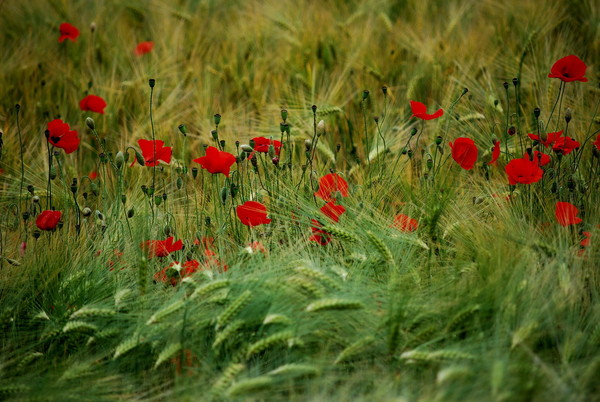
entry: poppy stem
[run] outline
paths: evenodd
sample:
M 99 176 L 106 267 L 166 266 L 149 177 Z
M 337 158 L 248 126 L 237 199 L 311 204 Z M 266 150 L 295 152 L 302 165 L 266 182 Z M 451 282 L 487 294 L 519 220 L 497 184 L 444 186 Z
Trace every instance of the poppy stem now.
M 549 126 L 551 122 L 555 109 L 559 101 L 562 97 L 562 94 L 564 90 L 565 82 L 561 81 L 559 89 L 559 92 L 555 102 L 551 110 L 551 112 L 546 124 L 546 131 Z M 560 112 L 559 115 L 560 117 Z
M 49 169 L 48 173 L 47 192 L 47 208 L 45 209 L 52 209 L 52 199 L 51 178 L 52 173 L 53 157 L 53 152 L 50 148 L 50 145 L 48 141 L 46 142 L 48 154 L 48 161 Z
M 154 84 L 150 85 L 149 113 L 150 117 L 153 148 L 153 173 L 152 186 L 152 190 L 155 191 L 156 175 L 156 164 L 158 163 L 156 153 L 156 149 L 155 130 L 152 110 L 153 102 L 153 96 Z M 155 219 L 155 206 L 154 197 L 151 197 L 150 202 L 151 202 L 152 216 L 152 223 Z M 153 82 L 155 80 L 150 80 Z
M 19 199 L 17 211 L 17 215 L 20 216 L 21 199 L 24 182 L 24 167 L 23 146 L 22 137 L 21 133 L 19 117 L 20 106 L 18 103 L 15 107 L 16 111 L 16 121 L 19 140 L 20 159 L 21 163 L 21 175 L 20 186 Z

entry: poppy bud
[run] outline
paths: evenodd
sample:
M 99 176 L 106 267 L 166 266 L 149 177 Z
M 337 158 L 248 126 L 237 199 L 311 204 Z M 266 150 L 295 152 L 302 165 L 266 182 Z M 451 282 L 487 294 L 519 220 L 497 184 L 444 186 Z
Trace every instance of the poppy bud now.
M 279 126 L 280 126 L 280 132 L 283 134 L 285 131 L 285 123 L 283 122 L 281 122 Z
M 412 130 L 411 128 L 410 135 L 412 137 L 417 134 L 418 130 L 416 128 L 413 128 Z
M 205 226 L 206 226 L 210 227 L 211 225 L 211 218 L 207 216 L 205 219 Z
M 149 84 L 150 88 L 154 88 L 155 86 L 156 80 L 154 79 L 149 79 Z
M 404 155 L 406 155 L 408 151 L 408 148 L 407 147 L 403 147 L 401 153 Z
M 253 147 L 249 145 L 245 144 L 242 144 L 240 147 L 240 149 L 246 153 L 251 153 L 253 151 Z
M 77 178 L 73 178 L 70 188 L 72 193 L 75 194 L 77 193 L 78 187 Z
M 145 161 L 143 155 L 142 157 L 141 153 L 136 150 L 135 153 L 136 157 L 136 161 L 137 161 L 139 165 L 143 166 L 145 165 Z
M 85 207 L 82 211 L 83 216 L 85 217 L 89 217 L 91 215 L 92 211 L 89 207 Z
M 96 210 L 95 213 L 98 220 L 103 221 L 105 220 L 105 216 L 98 210 Z
M 51 180 L 54 180 L 56 177 L 57 176 L 56 171 L 53 165 L 50 169 L 49 175 Z
M 370 93 L 368 90 L 364 90 L 362 94 L 362 99 L 365 100 L 367 99 Z
M 339 152 L 341 148 L 341 144 L 338 143 L 336 146 L 336 153 L 337 153 Z
M 95 124 L 94 120 L 90 117 L 87 117 L 86 119 L 86 123 L 87 127 L 91 130 L 95 130 Z
M 312 141 L 308 139 L 306 139 L 304 143 L 306 152 L 309 152 L 311 150 L 312 146 Z
M 149 187 L 147 191 L 148 195 L 152 196 L 154 194 L 155 188 L 153 187 Z
M 30 184 L 30 185 L 27 186 L 28 193 L 29 191 L 33 196 L 34 192 L 34 186 Z
M 83 192 L 82 194 L 83 198 L 87 200 L 88 194 L 87 192 Z
M 273 157 L 275 158 L 272 158 L 272 163 L 276 166 L 278 166 L 280 161 L 281 160 L 277 157 Z
M 93 21 L 90 25 L 90 29 L 91 33 L 94 33 L 96 31 L 97 27 L 96 23 L 94 22 Z
M 220 192 L 220 196 L 221 202 L 224 206 L 225 205 L 229 193 L 229 189 L 227 187 L 223 187 Z
M 37 229 L 35 229 L 32 234 L 35 239 L 38 239 L 40 237 L 41 233 L 41 231 Z
M 216 130 L 211 130 L 211 135 L 214 140 L 218 140 L 218 131 Z
M 507 133 L 512 136 L 512 135 L 516 134 L 516 128 L 514 126 L 510 126 L 508 129 Z
M 94 182 L 92 182 L 90 186 L 90 188 L 92 192 L 95 196 L 98 196 L 99 194 L 99 190 L 98 185 Z
M 493 104 L 494 102 L 494 107 L 497 107 L 499 103 L 499 100 L 498 99 L 494 99 Z
M 146 185 L 141 185 L 141 189 L 144 194 L 147 194 L 147 190 L 148 190 Z
M 319 137 L 325 134 L 325 124 L 324 120 L 320 120 L 317 126 L 317 136 Z
M 36 195 L 32 197 L 32 202 L 36 204 L 39 203 L 40 199 L 40 197 Z
M 258 166 L 257 159 L 256 155 L 253 155 L 252 158 L 250 158 L 251 163 L 253 167 L 257 168 Z
M 186 128 L 185 124 L 180 124 L 178 127 L 179 131 L 185 136 L 187 136 L 187 126 Z
M 275 148 L 273 144 L 270 144 L 268 147 L 268 153 L 269 157 L 274 158 L 276 155 Z
M 426 162 L 426 166 L 428 170 L 431 170 L 433 167 L 433 161 L 432 159 L 428 159 Z
M 281 109 L 281 117 L 284 123 L 286 122 L 288 115 L 288 111 L 285 109 Z
M 508 90 L 509 85 L 508 82 L 504 82 L 503 85 L 506 90 Z
M 256 144 L 254 139 L 252 139 L 249 141 L 249 145 L 252 149 L 253 150 Z
M 181 189 L 183 185 L 183 181 L 181 177 L 178 177 L 176 181 L 176 185 L 178 189 Z
M 378 124 L 379 120 L 379 117 L 378 116 L 374 116 L 373 119 L 376 124 Z
M 313 104 L 311 108 L 314 114 L 315 112 L 316 114 L 317 108 L 317 106 Z
M 221 115 L 217 113 L 213 116 L 214 118 L 214 123 L 217 127 L 220 123 L 221 119 Z
M 132 208 L 127 211 L 127 216 L 128 218 L 132 218 L 134 215 L 134 209 Z
M 158 206 L 162 203 L 162 197 L 158 196 L 155 196 L 154 199 L 155 205 Z
M 23 220 L 26 221 L 28 220 L 30 215 L 29 212 L 24 212 L 22 215 Z
M 527 147 L 529 148 L 526 148 L 526 153 L 528 154 L 529 158 L 529 160 L 533 160 L 533 151 L 531 147 Z
M 244 152 L 242 152 L 237 156 L 236 157 L 236 163 L 238 164 L 242 162 L 246 159 L 246 155 L 248 155 Z
M 53 151 L 53 155 L 55 158 L 59 158 L 60 156 L 60 151 L 56 150 Z
M 512 82 L 515 87 L 517 87 L 519 83 L 519 79 L 515 77 L 515 78 L 512 79 Z
M 411 158 L 412 158 L 413 154 L 413 151 L 409 149 L 407 152 L 408 157 Z
M 571 121 L 572 117 L 572 113 L 570 108 L 567 108 L 565 114 L 565 120 L 567 124 Z
M 163 201 L 166 201 L 168 197 L 166 193 L 163 193 L 162 196 Z
M 238 186 L 236 184 L 232 183 L 230 187 L 230 193 L 232 198 L 236 198 L 235 197 L 237 194 L 238 190 Z
M 192 169 L 192 175 L 194 179 L 196 179 L 198 174 L 198 168 L 194 167 Z
M 287 123 L 284 124 L 285 130 L 285 132 L 288 134 L 290 134 L 290 125 Z
M 539 118 L 541 110 L 540 112 L 540 108 L 536 107 L 535 109 L 534 107 L 534 116 L 537 118 L 535 119 Z
M 557 193 L 558 189 L 558 187 L 557 182 L 553 182 L 552 186 L 551 187 L 551 191 L 553 194 Z
M 115 164 L 119 170 L 121 168 L 125 162 L 125 160 L 123 152 L 119 151 L 116 155 L 115 158 Z
M 125 194 L 122 194 L 121 197 L 121 201 L 123 205 L 126 203 L 127 197 Z
M 104 153 L 100 153 L 99 156 L 100 160 L 102 163 L 106 163 L 108 162 L 108 158 L 106 154 Z
M 463 88 L 462 93 L 462 95 L 464 95 L 469 92 L 468 88 Z
M 443 139 L 442 138 L 441 136 L 437 136 L 435 140 L 435 144 L 438 145 L 440 145 L 441 144 Z
M 224 149 L 226 144 L 226 141 L 224 140 L 220 140 L 219 142 L 221 146 L 222 149 Z
M 382 86 L 381 90 L 382 90 L 383 95 L 386 96 L 387 94 L 387 90 L 389 89 L 385 86 Z

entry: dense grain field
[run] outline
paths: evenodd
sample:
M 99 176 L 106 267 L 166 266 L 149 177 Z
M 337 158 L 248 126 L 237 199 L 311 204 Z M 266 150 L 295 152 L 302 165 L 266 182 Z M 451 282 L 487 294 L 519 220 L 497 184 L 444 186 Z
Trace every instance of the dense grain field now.
M 600 5 L 595 1 L 453 1 L 431 0 L 219 1 L 215 0 L 135 1 L 0 1 L 0 400 L 207 400 L 600 401 L 600 74 Z

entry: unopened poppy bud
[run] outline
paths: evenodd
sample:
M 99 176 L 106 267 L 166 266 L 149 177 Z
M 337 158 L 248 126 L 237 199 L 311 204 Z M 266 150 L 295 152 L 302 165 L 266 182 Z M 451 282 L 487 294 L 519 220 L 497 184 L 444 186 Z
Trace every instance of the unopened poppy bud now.
M 509 85 L 508 82 L 504 82 L 503 85 L 506 90 L 508 90 Z
M 431 170 L 433 167 L 433 161 L 432 159 L 428 159 L 426 162 L 426 166 L 428 170 Z
M 104 153 L 100 153 L 99 156 L 99 158 L 102 163 L 106 163 L 108 160 L 108 158 L 106 154 Z
M 213 116 L 214 118 L 214 124 L 218 126 L 220 123 L 221 119 L 221 115 L 217 113 Z
M 152 187 L 149 187 L 147 191 L 148 193 L 148 195 L 152 196 L 154 193 L 155 189 L 152 185 Z
M 339 152 L 341 148 L 341 144 L 338 143 L 336 146 L 336 153 L 337 153 Z
M 401 151 L 402 154 L 405 155 L 407 154 L 408 150 L 408 148 L 407 147 L 403 147 Z
M 145 164 L 144 158 L 139 151 L 136 150 L 135 153 L 136 157 L 136 161 L 137 161 L 139 165 L 144 166 Z
M 141 185 L 141 189 L 144 194 L 147 194 L 148 190 L 147 186 L 145 185 Z
M 219 142 L 221 146 L 222 149 L 224 149 L 226 144 L 226 141 L 224 140 L 220 140 Z
M 185 124 L 180 124 L 178 127 L 179 131 L 185 136 L 187 136 L 187 128 Z
M 40 197 L 36 195 L 32 197 L 32 202 L 37 204 L 38 202 L 39 204 L 40 198 Z
M 218 131 L 216 130 L 211 130 L 211 135 L 214 140 L 218 140 Z
M 410 136 L 412 137 L 417 134 L 418 131 L 417 128 L 412 128 L 410 132 Z
M 121 168 L 125 162 L 125 160 L 123 152 L 119 151 L 116 155 L 115 158 L 115 164 L 119 170 Z
M 155 196 L 154 199 L 155 205 L 157 206 L 161 205 L 162 201 L 162 197 L 158 196 Z
M 306 152 L 309 152 L 311 150 L 312 146 L 312 141 L 308 139 L 306 139 L 304 143 Z
M 73 178 L 70 188 L 72 193 L 75 194 L 76 194 L 78 189 L 78 185 L 77 178 Z
M 197 167 L 193 167 L 192 170 L 192 175 L 194 179 L 196 179 L 198 174 L 198 169 Z
M 507 131 L 508 134 L 512 136 L 516 134 L 516 128 L 514 126 L 510 126 Z
M 168 197 L 166 193 L 163 193 L 162 196 L 163 201 L 166 201 Z
M 288 115 L 288 111 L 285 109 L 281 109 L 281 117 L 284 123 L 286 122 Z
M 94 33 L 96 31 L 97 27 L 96 23 L 94 22 L 93 21 L 90 25 L 90 29 L 91 33 Z
M 238 190 L 238 186 L 236 184 L 232 183 L 231 182 L 230 191 L 231 197 L 234 198 L 236 197 Z
M 280 159 L 277 157 L 273 157 L 272 159 L 272 163 L 276 166 L 279 166 Z
M 220 199 L 222 204 L 225 205 L 229 192 L 229 188 L 227 187 L 223 187 L 220 192 Z
M 313 104 L 311 108 L 314 114 L 315 112 L 316 114 L 317 108 L 317 106 Z
M 370 93 L 368 90 L 364 90 L 362 94 L 362 99 L 365 100 L 367 99 Z
M 247 154 L 245 152 L 241 152 L 237 157 L 236 155 L 236 163 L 238 164 L 244 161 L 245 159 Z
M 54 166 L 52 166 L 49 173 L 50 179 L 53 180 L 55 179 L 57 175 Z
M 176 181 L 176 185 L 178 189 L 181 189 L 183 185 L 183 179 L 180 177 L 178 177 Z
M 256 144 L 255 145 L 255 141 L 256 140 L 252 139 L 249 141 L 249 145 L 252 149 L 253 150 Z
M 469 92 L 468 88 L 463 88 L 462 93 L 462 95 L 464 95 Z
M 273 144 L 270 144 L 268 147 L 268 153 L 269 157 L 274 158 L 276 155 L 275 148 Z
M 39 238 L 41 234 L 40 230 L 36 230 L 38 229 L 34 230 L 32 234 L 35 239 L 38 239 Z
M 84 199 L 87 199 L 88 195 L 88 193 L 87 192 L 83 192 L 82 195 Z
M 388 89 L 387 86 L 382 86 L 381 90 L 382 90 L 383 95 L 386 96 L 387 94 Z
M 149 84 L 150 88 L 154 88 L 155 86 L 156 80 L 154 79 L 149 79 Z
M 557 193 L 558 189 L 558 187 L 557 182 L 553 182 L 552 186 L 551 187 L 551 191 L 553 194 Z
M 374 116 L 373 119 L 376 124 L 378 124 L 379 120 L 379 116 Z
M 288 134 L 290 134 L 290 125 L 287 123 L 284 124 L 285 130 L 285 132 Z
M 319 137 L 325 134 L 325 124 L 324 120 L 320 120 L 317 126 L 317 128 L 316 132 L 318 137 Z
M 30 216 L 29 212 L 24 212 L 22 215 L 23 220 L 26 221 L 28 220 Z
M 121 195 L 121 200 L 122 204 L 125 204 L 127 200 L 127 196 L 124 194 Z
M 87 117 L 86 119 L 86 123 L 87 127 L 91 130 L 95 130 L 95 124 L 94 120 L 90 117 Z
M 127 211 L 127 216 L 128 218 L 132 218 L 134 215 L 134 209 L 132 208 Z
M 515 77 L 515 78 L 512 79 L 512 82 L 515 87 L 518 86 L 519 83 L 519 79 Z
M 280 132 L 283 134 L 285 131 L 285 123 L 283 122 L 281 122 L 279 126 L 280 126 Z
M 56 150 L 53 151 L 53 156 L 56 158 L 60 158 L 60 151 Z
M 205 219 L 205 226 L 210 227 L 211 225 L 211 218 L 207 216 Z
M 407 152 L 408 157 L 411 158 L 412 158 L 413 154 L 413 151 L 409 149 Z
M 541 112 L 540 108 L 536 107 L 535 109 L 534 107 L 534 116 L 537 118 L 535 119 L 539 118 Z
M 96 210 L 95 213 L 98 220 L 103 221 L 105 220 L 105 216 L 98 210 Z
M 28 192 L 31 192 L 29 193 L 34 194 L 34 186 L 30 184 L 30 185 L 27 186 L 27 188 Z
M 437 136 L 435 140 L 435 144 L 438 145 L 440 145 L 441 144 L 443 139 L 442 138 L 441 136 Z
M 102 221 L 101 224 L 101 229 L 103 233 L 106 231 L 107 227 L 107 225 L 105 221 Z
M 92 210 L 88 207 L 84 207 L 86 208 L 83 208 L 82 213 L 84 217 L 88 217 L 92 214 Z
M 572 113 L 570 108 L 567 108 L 565 114 L 565 120 L 567 124 L 571 121 L 572 117 Z
M 251 153 L 253 151 L 253 147 L 249 145 L 245 144 L 242 144 L 240 147 L 240 149 L 246 153 Z

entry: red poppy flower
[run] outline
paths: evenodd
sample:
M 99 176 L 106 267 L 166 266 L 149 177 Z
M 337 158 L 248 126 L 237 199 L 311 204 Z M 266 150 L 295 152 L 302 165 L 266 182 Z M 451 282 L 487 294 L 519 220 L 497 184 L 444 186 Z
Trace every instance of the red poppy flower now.
M 327 203 L 322 207 L 320 209 L 326 216 L 336 222 L 339 222 L 339 218 L 346 210 L 346 208 L 340 205 L 337 205 L 333 202 L 331 201 Z
M 177 284 L 179 279 L 187 277 L 198 271 L 200 267 L 200 263 L 196 260 L 189 260 L 182 264 L 176 261 L 170 264 L 154 275 L 154 280 L 162 282 L 169 282 L 173 287 Z
M 70 129 L 68 124 L 59 119 L 56 119 L 48 123 L 47 128 L 49 133 L 47 138 L 50 143 L 56 147 L 63 149 L 65 153 L 69 154 L 77 150 L 80 143 L 80 140 L 76 131 Z
M 536 162 L 540 167 L 545 165 L 549 163 L 551 160 L 550 156 L 546 154 L 540 152 L 536 150 L 534 152 L 532 157 L 527 153 L 524 154 L 523 158 L 532 161 Z
M 270 145 L 273 145 L 275 150 L 276 155 L 278 156 L 280 155 L 281 145 L 281 141 L 268 139 L 264 137 L 256 137 L 251 139 L 254 141 L 254 150 L 258 152 L 267 153 Z
M 230 153 L 221 151 L 214 147 L 210 146 L 206 150 L 206 156 L 201 157 L 193 160 L 195 162 L 200 164 L 202 168 L 207 170 L 213 174 L 221 173 L 228 177 L 229 177 L 230 171 L 231 166 L 236 162 L 236 157 Z
M 584 75 L 587 67 L 583 61 L 573 54 L 560 59 L 554 63 L 548 76 L 550 78 L 558 78 L 564 82 L 570 82 L 577 81 L 586 82 L 589 80 Z
M 348 197 L 348 184 L 342 177 L 335 173 L 330 173 L 320 178 L 319 183 L 319 187 L 318 191 L 314 193 L 315 196 L 320 198 L 327 202 L 331 201 L 335 201 L 335 196 L 338 191 L 343 197 Z
M 580 245 L 583 247 L 587 247 L 590 245 L 592 233 L 587 231 L 582 232 L 582 234 L 584 237 L 585 238 L 581 240 Z
M 542 178 L 544 171 L 539 167 L 538 163 L 520 158 L 522 159 L 513 159 L 506 165 L 505 170 L 508 176 L 510 185 L 516 185 L 517 183 L 526 184 L 536 183 Z
M 154 42 L 150 41 L 146 41 L 138 44 L 135 49 L 135 54 L 139 56 L 141 56 L 150 52 L 151 52 L 154 46 Z
M 92 171 L 87 175 L 91 180 L 95 180 L 98 176 L 98 175 L 97 171 Z
M 267 224 L 271 222 L 271 219 L 267 218 L 266 206 L 258 202 L 254 201 L 248 201 L 241 205 L 236 208 L 236 212 L 238 217 L 243 224 L 251 227 L 263 224 Z
M 172 236 L 165 240 L 149 240 L 142 244 L 142 248 L 148 251 L 149 258 L 158 257 L 164 257 L 175 251 L 181 250 L 183 247 L 183 242 L 179 240 L 173 243 L 174 237 Z
M 104 114 L 104 109 L 107 105 L 103 98 L 95 95 L 88 95 L 80 101 L 79 105 L 81 110 L 86 111 L 90 111 L 102 114 Z
M 36 219 L 36 226 L 41 230 L 49 231 L 54 230 L 57 226 L 59 222 L 62 215 L 62 211 L 45 210 L 38 215 Z
M 158 165 L 160 160 L 164 161 L 166 164 L 170 163 L 172 155 L 172 147 L 164 147 L 164 142 L 161 140 L 151 140 L 139 139 L 138 143 L 142 152 L 145 162 L 145 166 L 153 167 Z M 135 164 L 135 158 L 134 161 Z
M 495 141 L 492 150 L 492 158 L 488 165 L 491 165 L 495 163 L 499 157 L 500 155 L 500 143 L 499 141 Z
M 244 249 L 250 254 L 254 254 L 258 252 L 260 252 L 266 255 L 267 251 L 263 244 L 257 241 L 252 241 L 254 242 L 249 243 L 247 247 Z
M 599 151 L 600 149 L 600 134 L 598 134 L 598 135 L 595 142 L 593 144 Z
M 564 130 L 562 130 L 558 132 L 548 133 L 546 135 L 546 140 L 542 140 L 540 135 L 528 134 L 529 138 L 535 141 L 537 141 L 544 145 L 545 147 L 549 147 L 553 145 L 556 140 L 562 135 L 563 131 Z
M 438 109 L 435 113 L 431 114 L 427 114 L 426 106 L 422 103 L 417 101 L 412 101 L 411 99 L 410 103 L 412 112 L 412 117 L 416 117 L 425 120 L 430 120 L 435 119 L 442 116 L 444 113 L 443 109 Z
M 328 232 L 321 229 L 323 225 L 319 221 L 315 219 L 311 219 L 311 225 L 312 235 L 309 237 L 309 241 L 315 242 L 322 246 L 328 245 L 331 241 L 331 236 Z
M 570 203 L 566 202 L 556 202 L 555 215 L 558 222 L 561 226 L 566 226 L 580 223 L 583 220 L 577 216 L 578 212 L 578 208 L 574 205 Z
M 478 151 L 473 140 L 469 138 L 462 137 L 456 139 L 454 143 L 450 142 L 449 145 L 452 150 L 452 157 L 463 169 L 468 170 L 472 169 L 477 159 L 478 155 Z
M 61 43 L 66 39 L 68 39 L 72 41 L 72 42 L 76 42 L 76 38 L 78 37 L 80 32 L 79 31 L 76 27 L 68 23 L 62 23 L 59 28 L 60 32 L 60 36 L 58 40 L 60 44 Z
M 570 137 L 561 136 L 561 137 L 557 139 L 552 148 L 556 152 L 560 152 L 564 155 L 568 154 L 580 146 L 579 142 Z
M 409 217 L 409 216 L 402 214 L 397 214 L 394 219 L 394 223 L 390 226 L 404 232 L 412 232 L 418 229 L 418 221 Z

